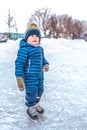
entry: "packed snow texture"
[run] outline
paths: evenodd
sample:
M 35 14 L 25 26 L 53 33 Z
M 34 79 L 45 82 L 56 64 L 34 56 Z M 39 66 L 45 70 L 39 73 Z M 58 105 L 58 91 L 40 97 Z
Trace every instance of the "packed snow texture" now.
M 50 71 L 45 73 L 45 89 L 40 104 L 44 107 L 45 111 L 45 113 L 42 118 L 41 116 L 38 123 L 34 123 L 30 121 L 27 117 L 26 113 L 25 98 L 25 90 L 24 92 L 20 92 L 17 86 L 15 75 L 15 61 L 17 53 L 19 46 L 19 41 L 21 40 L 14 41 L 8 40 L 8 42 L 6 43 L 0 43 L 0 130 L 87 130 L 87 43 L 83 40 L 68 40 L 64 39 L 60 38 L 62 39 L 42 39 L 41 44 L 43 46 L 45 53 L 45 55 L 50 64 Z

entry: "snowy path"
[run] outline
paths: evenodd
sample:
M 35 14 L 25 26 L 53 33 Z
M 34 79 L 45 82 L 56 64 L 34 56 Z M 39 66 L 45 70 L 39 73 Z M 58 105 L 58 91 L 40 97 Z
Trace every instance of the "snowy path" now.
M 14 74 L 14 59 L 15 61 L 18 45 L 16 42 L 9 41 L 9 43 L 1 44 L 0 45 L 0 130 L 87 130 L 87 45 L 77 43 L 72 43 L 72 44 L 66 41 L 59 41 L 57 45 L 57 41 L 52 44 L 49 40 L 45 42 L 50 42 L 46 45 L 44 45 L 47 57 L 50 63 L 50 71 L 47 73 L 45 73 L 45 91 L 43 95 L 41 104 L 44 106 L 45 110 L 45 114 L 44 116 L 38 124 L 35 124 L 29 121 L 29 120 L 26 116 L 26 108 L 24 104 L 25 93 L 18 90 L 15 77 Z

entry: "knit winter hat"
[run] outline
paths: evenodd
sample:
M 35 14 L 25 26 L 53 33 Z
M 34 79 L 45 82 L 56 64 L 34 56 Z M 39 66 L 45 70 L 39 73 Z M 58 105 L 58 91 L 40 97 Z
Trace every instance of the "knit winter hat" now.
M 30 35 L 34 35 L 34 34 L 38 36 L 39 38 L 39 42 L 41 39 L 41 34 L 39 29 L 35 23 L 33 23 L 29 25 L 25 33 L 25 38 L 26 42 L 27 40 Z

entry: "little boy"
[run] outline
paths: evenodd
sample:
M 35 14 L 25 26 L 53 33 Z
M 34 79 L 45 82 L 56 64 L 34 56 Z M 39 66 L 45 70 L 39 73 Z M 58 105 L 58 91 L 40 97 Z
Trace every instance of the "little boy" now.
M 35 121 L 38 120 L 38 113 L 42 114 L 44 113 L 44 109 L 41 107 L 39 103 L 43 92 L 44 90 L 44 70 L 46 73 L 49 69 L 49 64 L 47 60 L 45 59 L 44 55 L 44 51 L 42 47 L 40 45 L 41 38 L 41 34 L 39 29 L 36 24 L 32 23 L 28 28 L 25 33 L 25 38 L 20 41 L 20 46 L 18 51 L 16 60 L 15 61 L 15 73 L 17 81 L 18 86 L 21 91 L 23 91 L 25 88 L 26 98 L 25 104 L 28 108 L 27 109 L 27 113 L 30 118 Z

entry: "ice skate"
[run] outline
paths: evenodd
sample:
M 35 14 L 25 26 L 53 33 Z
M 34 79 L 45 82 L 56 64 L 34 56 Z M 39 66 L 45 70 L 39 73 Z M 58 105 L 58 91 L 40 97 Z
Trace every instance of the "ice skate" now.
M 36 106 L 36 111 L 40 114 L 44 114 L 45 111 L 44 110 L 38 103 Z
M 34 122 L 38 122 L 38 117 L 35 107 L 31 107 L 27 109 L 27 114 L 30 119 Z

